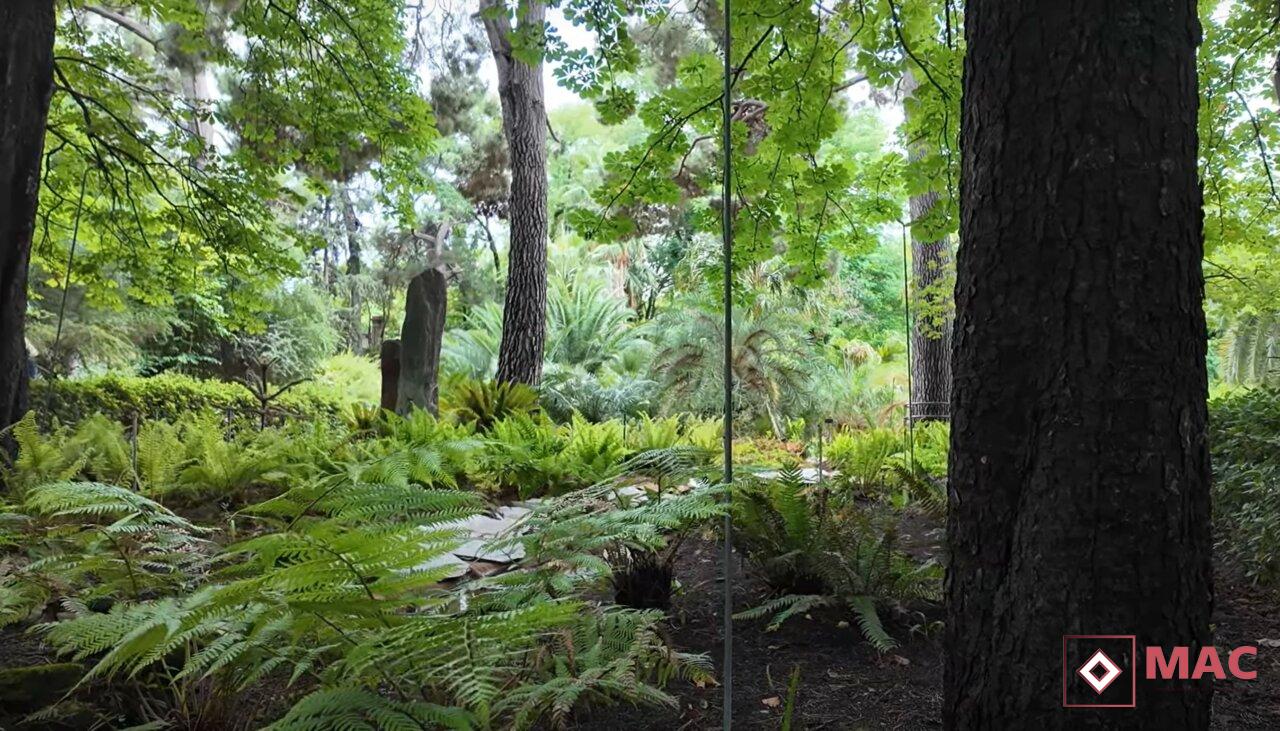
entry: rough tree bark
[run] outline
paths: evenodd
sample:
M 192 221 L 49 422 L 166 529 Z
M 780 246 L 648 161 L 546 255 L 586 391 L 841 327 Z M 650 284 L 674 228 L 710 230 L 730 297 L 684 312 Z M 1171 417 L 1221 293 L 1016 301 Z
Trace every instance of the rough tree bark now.
M 438 376 L 447 305 L 447 279 L 439 269 L 433 268 L 422 272 L 411 280 L 406 298 L 405 315 L 400 341 L 399 361 L 400 365 L 396 404 L 396 412 L 404 416 L 414 407 L 425 409 L 434 414 L 438 413 Z
M 0 286 L 0 430 L 20 419 L 27 409 L 28 381 L 25 335 L 28 270 L 36 214 L 46 121 L 52 91 L 55 14 L 53 0 L 6 0 L 0 4 L 0 178 Z M 13 444 L 6 435 L 0 445 L 11 451 Z
M 530 65 L 515 57 L 512 46 L 513 29 L 504 5 L 498 0 L 483 0 L 481 4 L 483 21 L 497 68 L 504 131 L 509 150 L 511 181 L 508 219 L 510 231 L 509 259 L 497 377 L 501 381 L 536 384 L 540 381 L 545 343 L 548 221 L 547 200 L 546 145 L 547 125 L 541 63 Z M 545 21 L 545 5 L 539 0 L 520 0 L 516 14 L 521 27 L 541 28 Z
M 947 728 L 1109 728 L 1204 729 L 1208 723 L 1212 686 L 1138 681 L 1135 711 L 1062 710 L 1063 634 L 1135 634 L 1137 646 L 1208 645 L 1212 597 L 1208 455 L 1206 445 L 1206 328 L 1202 305 L 1202 200 L 1197 178 L 1197 79 L 1194 59 L 1200 34 L 1195 0 L 971 0 L 967 3 L 962 138 L 961 242 L 957 273 L 950 495 L 944 718 Z
M 927 301 L 929 307 L 950 309 L 950 302 L 939 302 L 939 288 L 947 279 L 947 271 L 951 261 L 951 244 L 947 237 L 932 241 L 921 239 L 913 233 L 911 243 L 912 290 L 917 298 L 913 305 L 914 322 L 910 332 L 912 391 L 910 415 L 913 420 L 932 420 L 946 418 L 949 413 L 951 384 L 951 319 L 948 314 L 938 313 L 922 317 L 921 308 Z M 943 199 L 937 190 L 910 197 L 909 202 L 910 219 L 914 222 L 925 218 Z M 918 142 L 909 149 L 909 160 L 916 161 L 927 153 L 927 142 Z M 903 93 L 912 96 L 919 83 L 909 71 L 905 76 Z

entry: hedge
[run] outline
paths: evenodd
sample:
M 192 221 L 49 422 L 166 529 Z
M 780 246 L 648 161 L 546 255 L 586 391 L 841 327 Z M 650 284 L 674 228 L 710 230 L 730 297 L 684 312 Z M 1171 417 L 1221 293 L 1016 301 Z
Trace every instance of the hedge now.
M 148 377 L 109 374 L 80 379 L 34 380 L 30 383 L 30 407 L 36 414 L 38 422 L 47 426 L 55 420 L 63 424 L 75 423 L 90 415 L 102 414 L 124 423 L 130 423 L 135 415 L 142 420 L 172 420 L 181 415 L 196 412 L 230 413 L 235 418 L 260 417 L 259 401 L 244 385 L 224 381 L 200 379 L 178 374 L 164 374 Z M 287 392 L 271 402 L 268 417 L 272 423 L 297 418 L 339 418 L 346 410 L 342 403 L 307 383 Z

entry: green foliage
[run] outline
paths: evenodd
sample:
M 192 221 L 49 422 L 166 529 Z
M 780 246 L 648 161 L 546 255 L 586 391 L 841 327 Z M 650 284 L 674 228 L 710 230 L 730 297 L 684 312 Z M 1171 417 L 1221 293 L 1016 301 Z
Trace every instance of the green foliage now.
M 77 608 L 110 604 L 122 596 L 135 600 L 182 591 L 201 582 L 209 564 L 210 544 L 201 537 L 202 530 L 153 501 L 126 488 L 101 483 L 56 481 L 28 488 L 23 508 L 30 520 L 24 531 L 26 547 L 33 560 L 5 576 L 0 584 L 0 625 L 19 621 L 52 599 Z
M 912 451 L 912 457 L 918 469 L 935 478 L 942 478 L 946 476 L 950 443 L 950 424 L 944 421 L 929 421 L 915 424 L 912 431 L 910 444 Z
M 74 423 L 90 415 L 99 415 L 123 423 L 131 423 L 136 413 L 140 421 L 157 420 L 174 420 L 191 413 L 210 413 L 224 416 L 229 410 L 234 418 L 257 417 L 259 404 L 250 391 L 240 384 L 194 378 L 177 374 L 167 373 L 151 377 L 126 376 L 111 374 L 81 379 L 36 380 L 31 382 L 31 405 L 42 422 Z M 289 391 L 273 401 L 271 406 L 275 414 L 286 414 L 293 418 L 338 420 L 344 405 L 328 394 Z
M 45 435 L 36 428 L 33 413 L 14 427 L 20 450 L 19 457 L 2 472 L 6 480 L 20 494 L 43 484 L 79 479 L 126 485 L 145 495 L 190 505 L 213 500 L 226 504 L 240 504 L 251 489 L 282 486 L 292 476 L 284 467 L 289 458 L 304 459 L 312 456 L 307 450 L 312 441 L 328 442 L 324 432 L 280 429 L 227 431 L 219 417 L 196 413 L 172 422 L 148 421 L 141 424 L 134 444 L 128 427 L 97 414 L 72 427 L 60 427 Z
M 575 414 L 597 422 L 645 415 L 655 407 L 657 383 L 646 378 L 606 373 L 595 374 L 578 367 L 564 367 L 551 364 L 546 367 L 539 388 L 542 406 L 553 419 L 562 422 L 569 421 Z
M 167 694 L 148 706 L 161 715 L 140 720 L 177 723 L 198 691 L 210 685 L 228 698 L 272 675 L 311 688 L 271 728 L 326 728 L 352 723 L 396 727 L 406 723 L 448 728 L 530 727 L 545 719 L 559 724 L 583 702 L 674 703 L 656 687 L 675 677 L 709 679 L 706 659 L 672 651 L 659 628 L 661 613 L 602 608 L 579 595 L 609 576 L 609 566 L 591 553 L 603 545 L 658 546 L 667 531 L 715 516 L 721 507 L 716 492 L 704 490 L 628 507 L 582 494 L 544 504 L 515 539 L 526 545 L 529 568 L 471 582 L 458 590 L 441 583 L 452 569 L 443 559 L 462 542 L 457 521 L 484 509 L 477 495 L 452 488 L 471 432 L 423 414 L 386 420 L 363 460 L 332 462 L 277 496 L 241 511 L 259 530 L 212 556 L 193 525 L 129 489 L 96 483 L 51 483 L 31 488 L 25 508 L 30 513 L 24 544 L 48 554 L 4 578 L 0 600 L 6 620 L 17 620 L 59 595 L 72 617 L 40 626 L 53 648 L 90 666 L 80 685 L 99 679 L 140 683 Z M 576 422 L 565 448 L 589 461 L 621 453 L 619 427 Z M 663 459 L 652 454 L 633 466 L 651 473 Z M 591 570 L 565 573 L 565 564 Z
M 885 483 L 885 471 L 889 458 L 905 448 L 905 435 L 900 431 L 882 428 L 864 430 L 842 431 L 835 435 L 825 453 L 826 458 L 833 468 L 839 471 L 841 480 L 856 489 L 865 493 L 873 491 Z
M 1280 576 L 1280 390 L 1259 388 L 1216 399 L 1210 407 L 1210 442 L 1214 475 L 1214 510 L 1220 549 L 1240 562 L 1248 576 L 1258 582 L 1273 584 Z
M 379 404 L 381 396 L 381 375 L 378 364 L 369 358 L 347 353 L 341 353 L 328 357 L 320 362 L 313 381 L 301 385 L 298 390 L 305 394 L 314 390 L 334 401 L 341 403 Z
M 785 471 L 777 480 L 764 480 L 742 486 L 734 492 L 735 535 L 742 549 L 780 596 L 737 616 L 747 619 L 772 617 L 771 627 L 818 607 L 838 603 L 852 611 L 864 636 L 880 651 L 887 651 L 898 644 L 883 626 L 879 611 L 915 600 L 936 600 L 940 597 L 941 568 L 931 562 L 919 564 L 896 549 L 896 528 L 881 517 L 848 500 L 840 500 L 820 490 L 809 490 L 796 471 Z
M 579 274 L 570 278 L 558 278 L 553 282 L 548 295 L 546 360 L 552 363 L 578 367 L 593 373 L 638 343 L 639 333 L 630 327 L 631 313 L 623 301 L 605 294 L 604 282 Z
M 538 410 L 538 393 L 525 384 L 491 381 L 462 381 L 451 386 L 445 397 L 447 408 L 460 422 L 472 425 L 478 431 L 483 432 L 488 430 L 496 423 L 513 414 L 530 413 Z
M 731 367 L 736 388 L 735 406 L 745 420 L 763 418 L 779 439 L 783 435 L 782 414 L 783 402 L 789 393 L 801 391 L 806 373 L 801 363 L 803 348 L 779 314 L 753 314 L 737 308 L 734 315 Z M 671 316 L 664 330 L 665 347 L 656 355 L 655 370 L 663 374 L 664 398 L 669 404 L 680 404 L 680 409 L 708 415 L 723 410 L 724 326 L 723 317 L 712 310 L 700 310 Z

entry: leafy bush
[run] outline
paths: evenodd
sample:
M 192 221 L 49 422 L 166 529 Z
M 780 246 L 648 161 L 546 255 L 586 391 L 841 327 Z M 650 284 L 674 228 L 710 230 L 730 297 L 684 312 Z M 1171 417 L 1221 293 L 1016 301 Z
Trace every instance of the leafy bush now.
M 545 418 L 519 412 L 493 425 L 486 448 L 480 458 L 482 479 L 491 481 L 490 487 L 505 495 L 516 495 L 524 498 L 547 495 L 557 495 L 593 484 L 611 476 L 625 455 L 620 426 L 617 422 L 594 424 L 576 416 L 571 424 L 559 427 Z
M 381 372 L 378 363 L 370 358 L 349 353 L 341 353 L 329 357 L 320 362 L 313 381 L 300 385 L 297 390 L 302 394 L 343 403 L 379 404 L 381 397 Z
M 1241 563 L 1247 575 L 1256 581 L 1271 584 L 1280 579 L 1280 389 L 1260 388 L 1236 393 L 1214 400 L 1210 406 L 1209 432 L 1214 474 L 1214 509 L 1220 549 Z
M 940 478 L 946 477 L 950 442 L 950 424 L 944 421 L 927 421 L 915 424 L 911 434 L 910 444 L 911 456 L 918 468 L 931 477 Z
M 106 375 L 81 379 L 35 380 L 31 382 L 31 405 L 42 425 L 75 423 L 88 416 L 100 414 L 112 420 L 129 424 L 136 414 L 140 421 L 159 420 L 171 421 L 188 414 L 200 412 L 223 415 L 229 411 L 234 417 L 243 418 L 259 415 L 259 403 L 247 388 L 239 384 L 168 373 L 150 377 Z M 272 415 L 289 418 L 314 420 L 320 418 L 338 421 L 345 406 L 336 399 L 316 392 L 288 391 L 271 403 Z
M 241 503 L 251 488 L 280 486 L 292 476 L 283 468 L 287 462 L 303 467 L 317 458 L 317 454 L 334 452 L 333 438 L 322 423 L 297 428 L 227 431 L 218 416 L 193 414 L 173 422 L 149 421 L 140 425 L 135 446 L 125 425 L 95 415 L 73 426 L 60 426 L 45 434 L 38 431 L 33 413 L 14 426 L 20 456 L 3 470 L 4 479 L 22 496 L 29 489 L 52 482 L 75 480 L 99 481 L 126 486 L 148 496 L 191 504 L 211 498 L 223 504 Z

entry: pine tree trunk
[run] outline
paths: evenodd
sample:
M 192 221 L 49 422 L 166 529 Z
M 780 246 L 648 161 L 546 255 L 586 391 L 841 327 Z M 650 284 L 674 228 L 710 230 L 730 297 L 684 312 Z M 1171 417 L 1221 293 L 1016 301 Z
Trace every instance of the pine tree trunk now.
M 1206 326 L 1202 306 L 1202 199 L 1197 177 L 1197 9 L 1194 0 L 1134 0 L 1118 3 L 1053 0 L 969 0 L 965 21 L 967 45 L 962 120 L 961 244 L 957 271 L 947 597 L 944 723 L 950 729 L 1035 728 L 1204 729 L 1209 723 L 1211 685 L 1137 681 L 1136 711 L 1062 710 L 1063 634 L 1134 634 L 1137 646 L 1208 645 L 1212 596 L 1208 451 L 1206 445 Z
M 28 408 L 28 358 L 25 343 L 28 269 L 36 215 L 46 123 L 52 88 L 55 13 L 53 0 L 5 0 L 0 5 L 0 183 L 0 225 L 3 238 L 0 242 L 0 430 L 20 419 Z M 2 446 L 10 451 L 14 446 L 6 435 Z
M 482 10 L 496 6 L 500 11 L 482 15 L 497 69 L 504 130 L 509 150 L 511 181 L 508 219 L 510 232 L 509 259 L 497 377 L 499 381 L 518 382 L 536 385 L 540 381 L 545 343 L 548 229 L 546 151 L 547 121 L 543 91 L 542 64 L 530 65 L 514 56 L 512 46 L 513 29 L 502 4 L 492 0 L 483 0 Z M 521 0 L 516 13 L 521 26 L 539 27 L 545 22 L 545 7 L 540 0 Z
M 913 231 L 911 243 L 911 288 L 913 293 L 911 339 L 911 419 L 916 420 L 944 419 L 949 415 L 951 383 L 951 292 L 945 289 L 952 256 L 950 241 L 945 237 L 935 240 L 922 239 Z M 917 222 L 927 217 L 942 200 L 941 192 L 931 191 L 910 197 L 909 202 L 910 221 Z M 904 78 L 903 93 L 912 96 L 919 83 L 909 71 Z M 926 143 L 918 142 L 908 152 L 910 161 L 918 160 L 927 153 Z

